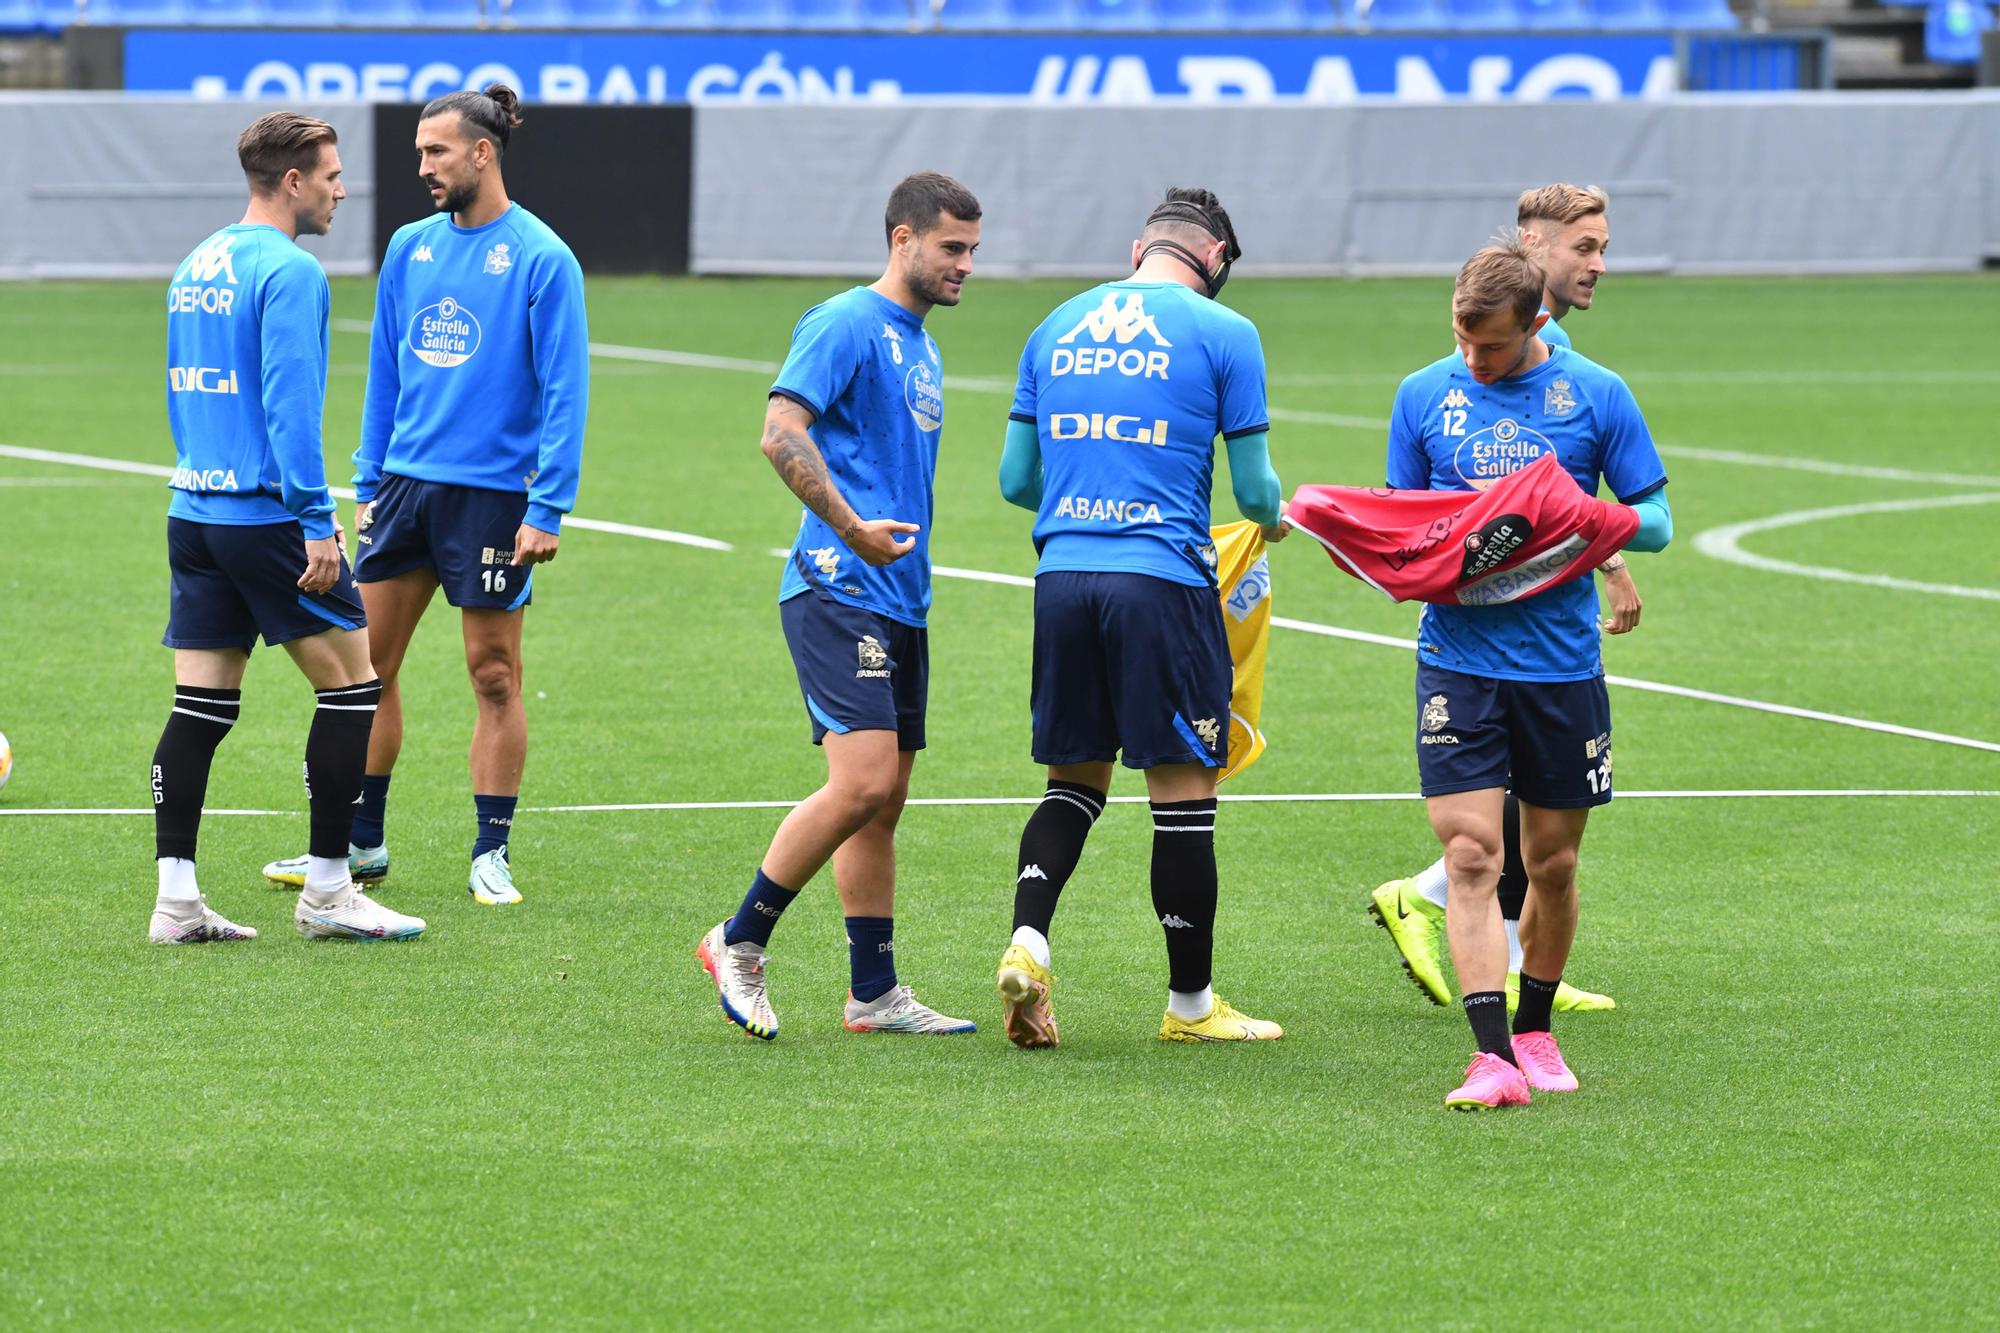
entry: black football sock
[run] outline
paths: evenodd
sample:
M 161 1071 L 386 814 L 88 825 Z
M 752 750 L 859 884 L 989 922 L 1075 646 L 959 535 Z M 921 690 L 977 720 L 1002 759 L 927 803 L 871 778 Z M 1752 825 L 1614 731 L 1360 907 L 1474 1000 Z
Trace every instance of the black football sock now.
M 156 828 L 156 857 L 195 860 L 200 818 L 214 752 L 240 716 L 241 689 L 219 689 L 176 684 L 174 703 L 154 755 L 151 776 Z
M 1513 1033 L 1549 1032 L 1553 1000 L 1560 980 L 1542 980 L 1521 972 L 1520 977 L 1520 992 L 1519 1003 L 1513 1023 Z
M 351 832 L 362 787 L 367 751 L 373 722 L 382 692 L 381 681 L 372 679 L 362 684 L 315 691 L 317 702 L 305 749 L 305 776 L 310 812 L 309 855 L 345 861 L 348 856 Z
M 1507 1023 L 1507 1014 L 1504 991 L 1486 991 L 1466 994 L 1462 1002 L 1479 1051 L 1496 1055 L 1516 1064 Z
M 1029 927 L 1047 937 L 1059 896 L 1074 871 L 1090 831 L 1105 806 L 1106 793 L 1081 784 L 1052 780 L 1022 833 L 1019 846 L 1013 928 Z
M 1503 863 L 1497 890 L 1503 919 L 1517 923 L 1521 917 L 1528 886 L 1528 881 L 1521 852 L 1520 813 L 1518 801 L 1510 789 L 1505 795 L 1503 809 Z
M 1209 987 L 1212 976 L 1213 930 L 1218 895 L 1214 835 L 1217 800 L 1212 797 L 1204 800 L 1151 803 L 1154 827 L 1151 873 L 1152 901 L 1164 931 L 1170 967 L 1169 989 L 1186 994 L 1196 994 Z

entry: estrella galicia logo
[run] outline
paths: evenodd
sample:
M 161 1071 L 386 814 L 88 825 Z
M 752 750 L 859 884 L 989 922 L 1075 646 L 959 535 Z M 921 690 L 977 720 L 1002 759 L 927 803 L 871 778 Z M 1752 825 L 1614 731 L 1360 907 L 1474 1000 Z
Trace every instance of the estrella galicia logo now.
M 910 366 L 905 379 L 906 403 L 919 429 L 927 433 L 938 431 L 942 423 L 942 399 L 941 386 L 928 361 L 918 360 Z
M 1546 453 L 1556 453 L 1554 445 L 1544 435 L 1509 418 L 1504 418 L 1466 438 L 1455 450 L 1454 465 L 1460 478 L 1474 489 L 1482 490 L 1501 478 L 1526 468 Z
M 481 326 L 475 315 L 453 298 L 448 297 L 421 310 L 412 318 L 407 337 L 408 345 L 418 359 L 431 366 L 443 368 L 455 367 L 469 360 L 478 350 L 481 339 Z
M 1471 581 L 1501 566 L 1532 537 L 1533 527 L 1521 514 L 1506 514 L 1489 520 L 1464 538 L 1464 556 L 1460 577 L 1462 582 Z

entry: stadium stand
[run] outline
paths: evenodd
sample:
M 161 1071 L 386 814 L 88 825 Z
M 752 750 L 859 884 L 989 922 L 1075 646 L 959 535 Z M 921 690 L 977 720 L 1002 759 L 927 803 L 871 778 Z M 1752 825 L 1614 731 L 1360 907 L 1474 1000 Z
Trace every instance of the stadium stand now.
M 1995 26 L 1994 14 L 1987 5 L 1966 0 L 1934 0 L 1927 8 L 1925 19 L 1925 51 L 1927 59 L 1935 63 L 1973 65 L 1980 59 L 1981 36 Z

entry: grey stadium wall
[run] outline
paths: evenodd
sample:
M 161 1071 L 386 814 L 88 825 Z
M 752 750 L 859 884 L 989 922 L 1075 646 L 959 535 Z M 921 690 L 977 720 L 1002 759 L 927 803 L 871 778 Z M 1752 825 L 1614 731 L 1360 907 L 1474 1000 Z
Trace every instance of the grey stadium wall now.
M 590 272 L 867 274 L 881 265 L 880 206 L 897 177 L 928 167 L 960 175 L 986 207 L 981 267 L 986 274 L 1098 275 L 1123 262 L 1135 222 L 1167 183 L 1206 183 L 1230 206 L 1248 252 L 1242 274 L 1445 274 L 1506 220 L 1522 185 L 1552 178 L 1596 182 L 1613 194 L 1621 269 L 1690 272 L 1826 272 L 1964 270 L 2000 262 L 2000 90 L 1945 94 L 1692 95 L 1622 103 L 1102 107 L 931 103 L 844 106 L 532 107 L 507 167 L 512 192 L 564 234 Z M 81 94 L 0 94 L 0 277 L 166 275 L 199 237 L 236 214 L 243 192 L 232 145 L 243 125 L 275 104 Z M 390 230 L 426 210 L 411 152 L 415 107 L 336 103 L 297 106 L 337 126 L 350 196 L 330 235 L 307 242 L 333 273 L 369 273 Z

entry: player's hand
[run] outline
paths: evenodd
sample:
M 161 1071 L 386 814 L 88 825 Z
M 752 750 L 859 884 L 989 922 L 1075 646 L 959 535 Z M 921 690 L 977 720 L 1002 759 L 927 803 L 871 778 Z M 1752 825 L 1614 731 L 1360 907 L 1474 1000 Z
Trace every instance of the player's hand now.
M 1273 525 L 1259 528 L 1266 544 L 1275 544 L 1285 539 L 1292 530 L 1291 524 L 1281 518 L 1279 522 Z
M 850 548 L 869 566 L 879 567 L 888 565 L 913 551 L 916 543 L 914 535 L 921 531 L 921 525 L 886 518 L 874 520 L 857 520 L 843 536 Z
M 329 591 L 338 580 L 341 564 L 340 530 L 336 524 L 335 534 L 319 539 L 305 540 L 306 568 L 296 583 L 302 591 L 315 594 Z
M 517 532 L 511 564 L 516 567 L 552 561 L 556 556 L 559 543 L 559 536 L 522 523 Z
M 1614 572 L 1602 574 L 1609 612 L 1601 624 L 1605 633 L 1616 635 L 1629 632 L 1638 626 L 1642 610 L 1642 602 L 1627 567 Z
M 372 501 L 362 501 L 357 503 L 355 519 L 357 533 L 366 531 L 372 520 Z

